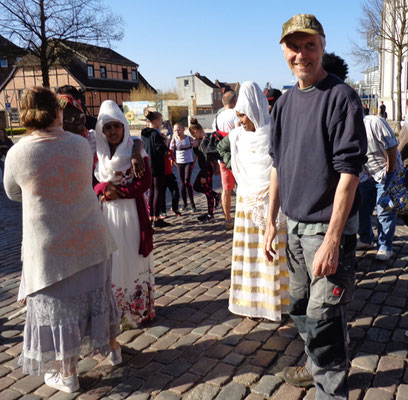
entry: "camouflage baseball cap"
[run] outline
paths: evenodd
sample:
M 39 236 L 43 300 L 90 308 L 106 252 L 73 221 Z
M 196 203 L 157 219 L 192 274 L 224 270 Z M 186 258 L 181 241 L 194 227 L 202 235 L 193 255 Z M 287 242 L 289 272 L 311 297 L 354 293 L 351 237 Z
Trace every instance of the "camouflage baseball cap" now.
M 302 32 L 310 34 L 318 34 L 325 37 L 323 28 L 321 24 L 314 15 L 310 14 L 297 14 L 283 24 L 282 29 L 282 35 L 280 41 L 281 44 L 285 37 L 292 34 L 296 32 Z

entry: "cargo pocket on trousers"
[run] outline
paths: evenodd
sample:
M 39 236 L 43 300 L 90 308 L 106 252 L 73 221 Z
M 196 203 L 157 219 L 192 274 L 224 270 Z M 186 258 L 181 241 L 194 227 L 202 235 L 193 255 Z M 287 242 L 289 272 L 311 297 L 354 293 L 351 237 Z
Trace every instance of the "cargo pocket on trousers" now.
M 349 260 L 345 260 L 339 264 L 336 274 L 326 277 L 326 287 L 325 300 L 326 304 L 333 305 L 342 304 L 346 304 L 352 301 L 354 292 L 355 280 L 355 273 L 356 261 L 354 258 Z

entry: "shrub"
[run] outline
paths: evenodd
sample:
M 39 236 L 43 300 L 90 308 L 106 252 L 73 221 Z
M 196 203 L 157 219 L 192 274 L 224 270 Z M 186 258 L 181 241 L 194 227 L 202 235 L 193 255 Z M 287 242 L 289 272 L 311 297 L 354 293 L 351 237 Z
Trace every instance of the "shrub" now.
M 22 127 L 18 128 L 14 128 L 12 129 L 13 135 L 21 135 L 27 132 L 27 129 Z M 11 136 L 11 129 L 9 128 L 7 128 L 5 129 L 7 136 Z

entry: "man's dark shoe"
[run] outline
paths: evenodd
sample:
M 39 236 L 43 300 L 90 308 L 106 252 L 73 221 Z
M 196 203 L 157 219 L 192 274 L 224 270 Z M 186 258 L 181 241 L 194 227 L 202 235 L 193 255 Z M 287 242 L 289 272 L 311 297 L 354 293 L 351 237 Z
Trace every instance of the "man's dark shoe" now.
M 160 219 L 156 221 L 154 221 L 154 227 L 159 227 L 161 228 L 171 226 L 171 224 L 161 219 Z
M 293 367 L 286 367 L 279 375 L 288 383 L 294 386 L 299 387 L 307 388 L 314 385 L 313 377 L 306 368 L 305 366 L 295 366 Z

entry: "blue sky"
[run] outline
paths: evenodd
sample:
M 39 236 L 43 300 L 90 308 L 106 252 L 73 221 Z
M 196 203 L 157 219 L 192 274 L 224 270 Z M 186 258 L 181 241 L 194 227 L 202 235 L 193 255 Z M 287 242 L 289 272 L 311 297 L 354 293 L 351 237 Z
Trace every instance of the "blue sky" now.
M 210 79 L 230 82 L 252 80 L 257 82 L 263 88 L 268 80 L 273 87 L 281 88 L 284 84 L 293 84 L 294 79 L 284 60 L 279 42 L 283 23 L 297 13 L 314 13 L 324 27 L 327 42 L 326 51 L 335 53 L 345 59 L 349 67 L 349 77 L 357 81 L 362 79 L 361 66 L 355 66 L 350 54 L 350 39 L 360 41 L 357 31 L 358 22 L 361 15 L 361 0 L 234 0 L 151 0 L 104 0 L 107 5 L 124 19 L 124 39 L 114 44 L 114 49 L 126 57 L 139 64 L 140 71 L 155 89 L 166 90 L 176 88 L 176 77 L 198 72 Z

